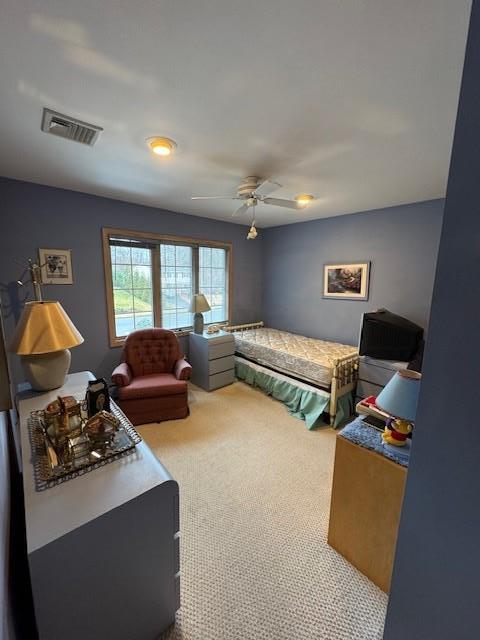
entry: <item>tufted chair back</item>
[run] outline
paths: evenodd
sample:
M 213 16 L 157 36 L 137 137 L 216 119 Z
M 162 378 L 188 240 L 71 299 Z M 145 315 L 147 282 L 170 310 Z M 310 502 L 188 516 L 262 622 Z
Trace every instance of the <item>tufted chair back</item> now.
M 172 373 L 176 362 L 181 356 L 178 340 L 174 332 L 165 329 L 157 328 L 134 331 L 129 334 L 125 341 L 123 351 L 124 360 L 130 367 L 133 377 L 150 374 L 165 373 Z

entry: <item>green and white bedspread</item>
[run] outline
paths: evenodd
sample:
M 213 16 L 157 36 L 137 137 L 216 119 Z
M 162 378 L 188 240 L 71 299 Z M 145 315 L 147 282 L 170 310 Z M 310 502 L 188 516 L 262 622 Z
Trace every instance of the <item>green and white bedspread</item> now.
M 329 392 L 294 379 L 235 355 L 235 373 L 237 378 L 254 387 L 261 389 L 268 395 L 284 403 L 291 415 L 305 421 L 306 426 L 309 430 L 328 424 L 328 419 L 325 415 L 329 408 L 330 396 Z M 338 399 L 337 406 L 337 411 L 335 419 L 335 427 L 342 423 L 352 412 L 353 406 L 353 394 L 349 393 Z

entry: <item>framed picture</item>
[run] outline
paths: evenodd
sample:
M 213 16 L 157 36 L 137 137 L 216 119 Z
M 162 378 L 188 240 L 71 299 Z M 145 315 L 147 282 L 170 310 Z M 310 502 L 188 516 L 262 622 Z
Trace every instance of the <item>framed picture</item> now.
M 323 297 L 331 299 L 368 300 L 370 262 L 359 262 L 357 263 L 351 263 L 329 264 L 324 265 L 324 274 Z
M 39 263 L 41 267 L 42 280 L 42 284 L 73 284 L 73 278 L 71 256 L 71 251 L 64 249 L 39 249 Z

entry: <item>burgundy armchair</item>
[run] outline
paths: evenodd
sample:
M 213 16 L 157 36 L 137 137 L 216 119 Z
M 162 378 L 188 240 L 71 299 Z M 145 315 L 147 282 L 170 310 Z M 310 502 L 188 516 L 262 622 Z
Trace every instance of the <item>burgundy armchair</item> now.
M 112 380 L 118 389 L 117 403 L 134 425 L 181 418 L 185 418 L 189 414 L 188 403 L 187 383 L 191 373 L 191 367 L 182 357 L 177 338 L 172 331 L 157 328 L 134 331 L 127 336 L 123 349 L 123 362 L 113 371 Z

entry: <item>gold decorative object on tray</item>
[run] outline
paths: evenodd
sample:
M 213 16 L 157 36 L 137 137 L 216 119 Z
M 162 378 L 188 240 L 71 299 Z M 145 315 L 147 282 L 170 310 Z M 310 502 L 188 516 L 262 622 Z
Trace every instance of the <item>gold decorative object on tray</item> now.
M 30 439 L 32 446 L 36 484 L 38 490 L 42 490 L 112 461 L 131 452 L 141 439 L 131 424 L 115 403 L 111 400 L 111 412 L 101 411 L 88 419 L 86 402 L 78 402 L 71 396 L 58 398 L 47 406 L 45 410 L 32 412 L 29 421 Z

